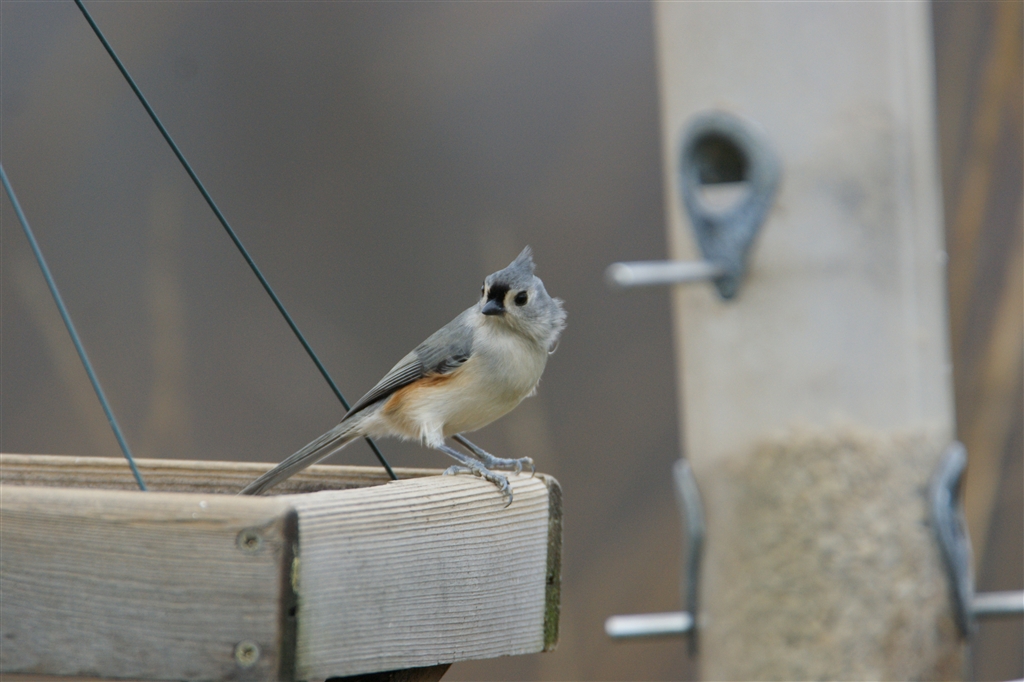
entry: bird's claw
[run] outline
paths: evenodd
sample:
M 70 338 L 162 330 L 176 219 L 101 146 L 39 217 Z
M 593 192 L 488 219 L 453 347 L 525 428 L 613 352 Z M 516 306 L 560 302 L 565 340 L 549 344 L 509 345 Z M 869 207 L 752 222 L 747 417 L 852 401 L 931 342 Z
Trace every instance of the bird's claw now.
M 469 468 L 456 465 L 452 465 L 443 472 L 442 476 L 456 475 L 460 473 L 471 473 Z
M 497 469 L 502 469 L 515 468 L 515 473 L 522 473 L 523 466 L 529 466 L 529 477 L 531 478 L 537 475 L 537 467 L 534 463 L 534 458 L 528 457 L 521 457 L 517 460 L 498 460 L 498 464 L 492 465 Z
M 517 474 L 522 472 L 524 466 L 527 465 L 531 468 L 531 477 L 535 477 L 536 469 L 533 459 L 529 457 L 524 457 L 516 459 L 509 459 L 496 457 L 475 445 L 462 436 L 457 436 L 457 439 L 482 463 L 485 468 L 491 469 L 514 470 Z
M 511 487 L 506 477 L 491 471 L 482 465 L 470 466 L 453 465 L 444 471 L 443 475 L 471 474 L 484 479 L 496 486 L 503 497 L 507 499 L 505 507 L 510 506 L 513 500 L 513 495 Z
M 523 470 L 524 466 L 529 466 L 531 470 L 531 476 L 535 475 L 536 469 L 533 459 L 529 457 L 524 457 L 516 459 L 507 459 L 490 456 L 490 460 L 484 460 L 485 467 L 506 470 L 512 470 L 519 475 Z
M 528 457 L 523 457 L 513 460 L 506 460 L 514 463 L 514 469 L 517 474 L 522 472 L 524 465 L 528 465 L 531 470 L 531 478 L 535 476 L 536 472 L 536 467 L 532 458 Z

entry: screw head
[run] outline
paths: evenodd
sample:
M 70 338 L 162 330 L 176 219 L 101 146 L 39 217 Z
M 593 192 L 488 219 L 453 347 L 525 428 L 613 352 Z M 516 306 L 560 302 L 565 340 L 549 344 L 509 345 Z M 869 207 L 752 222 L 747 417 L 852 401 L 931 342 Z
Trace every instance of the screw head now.
M 251 553 L 257 552 L 262 546 L 262 538 L 258 531 L 250 527 L 239 532 L 236 539 L 237 546 L 244 551 Z
M 247 668 L 254 666 L 259 661 L 260 651 L 259 647 L 256 643 L 249 640 L 244 640 L 235 646 L 234 655 L 236 662 L 240 667 Z

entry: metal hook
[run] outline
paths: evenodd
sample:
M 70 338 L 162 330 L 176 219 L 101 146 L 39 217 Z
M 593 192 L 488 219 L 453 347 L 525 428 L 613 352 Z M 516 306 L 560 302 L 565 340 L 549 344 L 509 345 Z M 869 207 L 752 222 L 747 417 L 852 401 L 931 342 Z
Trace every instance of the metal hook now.
M 972 553 L 960 497 L 960 490 L 967 463 L 966 448 L 960 442 L 953 442 L 947 448 L 938 466 L 929 488 L 929 501 L 931 518 L 947 575 L 956 624 L 961 636 L 966 638 L 973 633 L 975 622 L 973 610 L 974 582 L 972 567 Z
M 689 652 L 691 656 L 696 654 L 698 646 L 699 586 L 706 527 L 702 500 L 692 468 L 686 459 L 679 459 L 673 468 L 677 497 L 683 523 L 687 530 L 686 557 L 686 574 L 684 586 L 684 606 L 692 616 L 693 624 L 689 632 Z
M 639 262 L 613 263 L 606 271 L 606 279 L 612 287 L 623 288 L 713 280 L 723 300 L 735 297 L 745 273 L 748 253 L 773 201 L 781 173 L 780 162 L 763 135 L 754 124 L 728 112 L 714 111 L 695 116 L 685 131 L 680 149 L 678 181 L 680 193 L 704 259 L 697 262 Z M 707 191 L 711 186 L 743 182 L 739 194 L 723 207 L 716 207 L 707 200 Z
M 948 446 L 937 468 L 929 488 L 929 501 L 931 518 L 947 575 L 956 624 L 962 637 L 974 635 L 977 619 L 1024 616 L 1024 591 L 975 593 L 972 551 L 961 500 L 961 489 L 967 464 L 966 448 L 957 441 Z
M 677 498 L 684 526 L 687 530 L 684 550 L 686 571 L 683 588 L 683 600 L 688 611 L 614 616 L 607 619 L 605 625 L 606 634 L 613 639 L 628 639 L 664 636 L 687 635 L 689 639 L 689 652 L 691 656 L 696 654 L 698 645 L 699 581 L 706 528 L 702 502 L 694 475 L 688 461 L 681 459 L 673 467 Z

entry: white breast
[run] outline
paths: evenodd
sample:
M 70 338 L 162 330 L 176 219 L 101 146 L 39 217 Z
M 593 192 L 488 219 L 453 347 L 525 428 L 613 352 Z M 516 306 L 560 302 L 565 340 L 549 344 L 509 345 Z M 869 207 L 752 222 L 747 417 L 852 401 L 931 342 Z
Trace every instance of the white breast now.
M 546 365 L 547 351 L 502 325 L 484 323 L 477 329 L 471 357 L 446 380 L 427 389 L 415 391 L 404 400 L 402 414 L 386 418 L 387 435 L 418 439 L 430 446 L 436 446 L 445 438 L 458 433 L 476 431 L 511 411 L 525 398 L 533 393 Z

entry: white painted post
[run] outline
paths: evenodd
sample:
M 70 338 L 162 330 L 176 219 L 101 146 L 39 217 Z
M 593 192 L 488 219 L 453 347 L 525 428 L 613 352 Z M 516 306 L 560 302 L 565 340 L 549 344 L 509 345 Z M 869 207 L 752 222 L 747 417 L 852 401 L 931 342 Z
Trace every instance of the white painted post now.
M 753 248 L 747 276 L 735 300 L 723 301 L 711 285 L 677 286 L 674 301 L 684 447 L 704 494 L 708 524 L 702 588 L 701 661 L 706 679 L 948 679 L 962 676 L 963 648 L 952 618 L 948 586 L 928 517 L 926 488 L 940 456 L 955 434 L 947 328 L 942 222 L 934 118 L 930 17 L 928 3 L 750 3 L 682 2 L 656 4 L 668 230 L 671 256 L 685 261 L 701 258 L 677 186 L 680 136 L 693 116 L 712 109 L 735 113 L 757 123 L 782 162 L 782 177 L 776 200 Z

